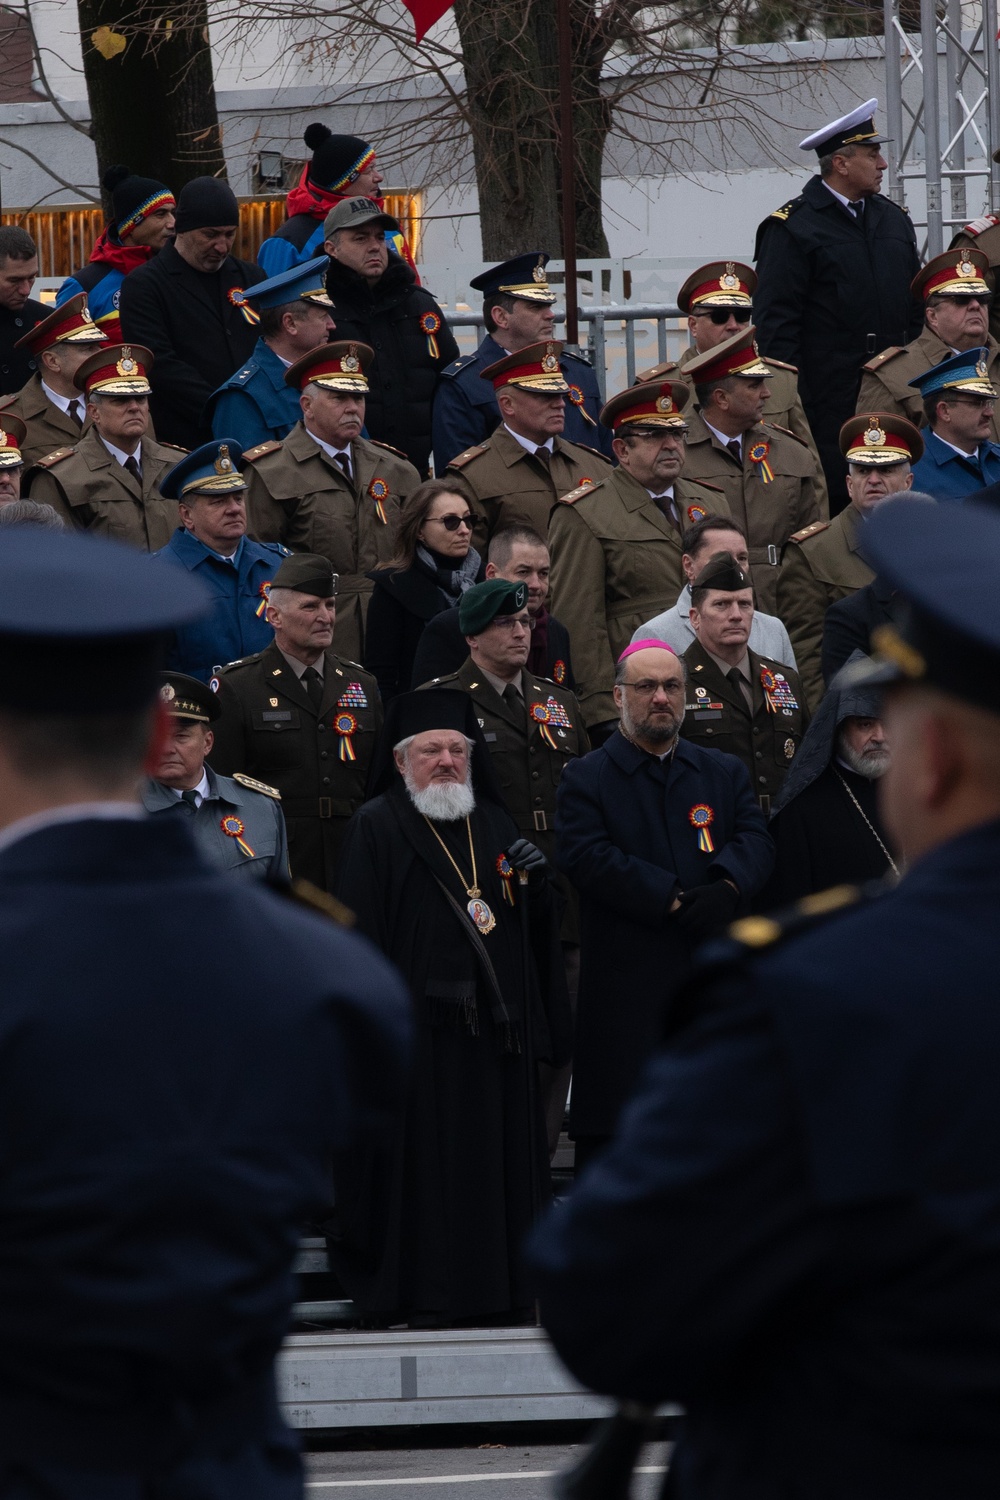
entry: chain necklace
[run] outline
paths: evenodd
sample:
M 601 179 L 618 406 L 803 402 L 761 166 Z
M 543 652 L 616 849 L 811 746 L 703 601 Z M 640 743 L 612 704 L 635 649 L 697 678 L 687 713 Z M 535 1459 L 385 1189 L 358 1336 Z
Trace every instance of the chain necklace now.
M 883 842 L 878 833 L 866 815 L 854 793 L 839 771 L 834 768 L 834 773 L 878 844 L 887 861 L 890 868 L 898 880 L 900 872 L 890 853 Z
M 429 818 L 424 815 L 424 820 L 432 833 L 437 840 L 455 872 L 468 897 L 467 910 L 470 918 L 480 933 L 485 936 L 496 927 L 496 919 L 490 907 L 483 898 L 477 882 L 477 870 L 470 816 L 465 817 L 472 871 L 471 882 L 467 882 L 461 870 L 444 841 Z

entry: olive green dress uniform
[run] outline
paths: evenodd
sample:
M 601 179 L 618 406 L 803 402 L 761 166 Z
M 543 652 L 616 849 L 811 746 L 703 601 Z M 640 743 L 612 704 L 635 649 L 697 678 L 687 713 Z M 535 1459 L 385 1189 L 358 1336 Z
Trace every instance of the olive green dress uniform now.
M 506 804 L 522 835 L 538 845 L 555 871 L 556 794 L 563 769 L 569 760 L 589 752 L 590 745 L 577 699 L 572 692 L 523 669 L 520 677 L 521 699 L 516 706 L 504 700 L 470 656 L 459 671 L 424 686 L 455 688 L 467 693 L 472 700 Z M 579 944 L 578 906 L 564 877 L 555 877 L 567 901 L 560 935 L 563 942 Z
M 908 383 L 952 355 L 954 351 L 927 327 L 918 338 L 905 347 L 890 347 L 865 364 L 856 409 L 858 414 L 869 412 L 886 412 L 905 417 L 917 427 L 926 426 L 920 392 Z M 1000 388 L 1000 345 L 991 332 L 985 341 L 990 352 L 988 361 L 989 381 Z M 990 434 L 993 442 L 1000 442 L 1000 424 L 994 409 Z
M 511 525 L 529 526 L 546 538 L 552 509 L 559 496 L 606 476 L 612 467 L 607 458 L 596 450 L 566 442 L 562 437 L 556 437 L 549 463 L 528 452 L 501 424 L 487 441 L 463 452 L 448 464 L 444 477 L 455 480 L 456 490 L 465 496 L 475 514 L 474 544 L 481 552 L 495 531 Z
M 106 448 L 95 428 L 88 429 L 72 448 L 63 447 L 41 459 L 25 476 L 23 488 L 33 501 L 51 505 L 69 526 L 152 552 L 166 546 L 179 526 L 178 502 L 161 497 L 158 486 L 164 475 L 175 466 L 186 450 L 143 438 L 137 457 L 141 468 L 141 479 L 135 479 Z
M 288 833 L 289 861 L 293 878 L 304 878 L 329 892 L 333 889 L 340 847 L 351 815 L 364 801 L 368 771 L 383 715 L 375 677 L 330 649 L 324 655 L 322 698 L 318 709 L 276 644 L 263 651 L 221 668 L 216 678 L 222 716 L 214 726 L 215 743 L 209 760 L 214 770 L 228 777 L 239 771 L 279 790 Z
M 579 488 L 561 496 L 550 521 L 552 612 L 567 626 L 572 644 L 574 676 L 585 723 L 590 726 L 618 719 L 613 692 L 616 659 L 640 624 L 675 604 L 685 581 L 682 563 L 683 531 L 707 514 L 731 514 L 725 494 L 717 488 L 693 482 L 687 474 L 675 482 L 674 493 L 682 530 L 669 521 L 647 490 L 619 466 L 595 485 Z
M 965 247 L 976 248 L 986 255 L 994 275 L 1000 267 L 1000 216 L 990 214 L 973 220 L 954 236 L 948 248 Z M 1000 303 L 994 302 L 990 308 L 989 332 L 992 338 L 1000 342 Z
M 821 668 L 821 649 L 825 614 L 830 605 L 850 595 L 873 580 L 874 574 L 858 551 L 861 518 L 855 506 L 849 505 L 830 522 L 817 522 L 791 536 L 783 554 L 777 587 L 777 612 L 786 624 L 796 658 L 808 709 L 814 713 L 825 690 Z
M 8 412 L 24 422 L 28 431 L 22 451 L 26 465 L 30 466 L 57 450 L 75 446 L 90 427 L 90 419 L 86 416 L 82 429 L 63 411 L 50 400 L 43 389 L 40 375 L 35 373 L 20 391 L 0 400 L 0 420 Z
M 718 750 L 737 756 L 748 769 L 753 789 L 764 811 L 769 813 L 771 800 L 778 794 L 804 733 L 809 718 L 803 704 L 799 675 L 791 668 L 748 651 L 753 708 L 752 714 L 742 690 L 727 678 L 697 639 L 683 654 L 689 670 L 682 736 L 707 749 Z M 768 672 L 775 682 L 770 696 L 765 690 L 761 676 Z
M 421 481 L 417 469 L 393 449 L 362 437 L 351 443 L 352 479 L 313 441 L 300 421 L 282 443 L 270 441 L 244 451 L 249 535 L 262 542 L 280 542 L 295 552 L 308 552 L 326 557 L 339 577 L 336 634 L 337 649 L 352 660 L 363 655 L 365 617 L 373 586 L 369 573 L 388 564 L 394 553 L 400 506 Z
M 700 411 L 689 414 L 685 478 L 705 481 L 725 491 L 730 513 L 744 526 L 748 538 L 750 567 L 758 609 L 775 615 L 777 578 L 782 549 L 789 536 L 815 521 L 825 520 L 828 514 L 827 491 L 813 454 L 804 442 L 785 429 L 761 421 L 743 434 L 743 464 L 739 463 L 706 426 Z M 762 464 L 751 460 L 750 451 L 759 445 L 766 445 L 766 463 L 774 477 L 765 483 Z

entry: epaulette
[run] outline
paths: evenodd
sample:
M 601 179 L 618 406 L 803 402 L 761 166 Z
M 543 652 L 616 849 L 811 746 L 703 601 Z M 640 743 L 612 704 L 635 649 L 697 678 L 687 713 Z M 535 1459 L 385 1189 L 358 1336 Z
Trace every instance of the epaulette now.
M 592 366 L 592 360 L 585 352 L 577 350 L 573 351 L 564 348 L 562 355 L 563 358 L 581 363 L 588 366 Z
M 190 450 L 179 445 L 169 442 L 157 440 L 159 446 L 186 455 Z
M 800 543 L 810 538 L 819 534 L 829 528 L 832 523 L 827 521 L 817 521 L 793 534 L 788 538 L 789 542 Z
M 384 442 L 369 438 L 366 440 L 373 446 L 390 452 L 408 462 L 410 462 L 405 452 Z
M 768 421 L 760 423 L 764 426 L 785 436 L 790 437 L 803 446 L 808 447 L 808 443 L 790 429 L 779 424 Z
M 338 925 L 348 928 L 353 927 L 356 919 L 354 913 L 336 898 L 302 877 L 293 880 L 287 890 L 289 896 L 301 904 L 328 917 Z
M 751 916 L 738 920 L 727 929 L 726 940 L 737 945 L 739 950 L 749 952 L 772 946 L 779 939 L 794 935 L 828 915 L 856 905 L 865 893 L 861 886 L 842 884 L 807 896 L 789 907 L 767 916 Z
M 780 369 L 782 369 L 798 375 L 798 367 L 793 364 L 767 356 L 766 363 Z
M 64 447 L 55 450 L 47 455 L 37 460 L 34 467 L 38 469 L 48 469 L 52 467 L 63 460 L 75 451 L 73 447 Z
M 905 351 L 903 346 L 889 346 L 861 367 L 870 372 L 878 370 L 881 366 Z
M 783 222 L 787 220 L 791 213 L 797 210 L 804 203 L 804 197 L 799 195 L 772 212 L 769 217 Z
M 685 481 L 688 484 L 694 485 L 701 489 L 712 491 L 713 493 L 725 495 L 725 491 L 724 487 L 718 486 L 706 480 L 699 478 L 695 478 L 688 476 Z
M 612 466 L 612 460 L 607 457 L 607 455 L 592 446 L 574 441 L 571 445 L 595 457 L 604 462 L 607 466 Z
M 482 443 L 469 448 L 449 461 L 447 468 L 451 469 L 464 467 L 476 457 L 489 450 L 489 443 Z
M 232 661 L 218 666 L 214 671 L 221 672 L 227 672 L 233 669 L 256 662 L 262 657 L 263 652 L 258 652 Z
M 242 456 L 243 460 L 252 462 L 265 455 L 280 449 L 282 445 L 278 440 L 268 440 L 251 448 L 244 450 Z
M 668 375 L 676 371 L 683 373 L 682 368 L 678 361 L 667 361 L 636 374 L 635 383 L 637 385 L 664 378 Z
M 368 673 L 367 675 L 372 676 L 362 664 L 343 657 L 337 657 L 342 666 L 350 667 L 359 671 Z
M 575 503 L 581 498 L 592 493 L 603 484 L 604 480 L 582 484 L 565 495 L 558 497 L 558 503 L 570 505 Z
M 16 401 L 21 392 L 16 392 L 0 397 L 0 410 L 4 410 Z
M 246 365 L 234 375 L 232 375 L 226 385 L 243 384 L 257 372 L 257 366 L 255 360 Z
M 969 235 L 974 238 L 991 228 L 1000 225 L 1000 216 L 991 214 L 981 216 L 972 220 L 957 233 Z M 956 235 L 952 242 L 953 248 L 958 235 Z
M 281 800 L 281 794 L 279 790 L 265 783 L 240 772 L 233 772 L 231 779 L 247 789 L 261 793 L 279 801 Z
M 471 355 L 461 356 L 445 369 L 441 373 L 441 378 L 453 378 L 470 364 L 475 362 L 477 358 L 476 353 Z

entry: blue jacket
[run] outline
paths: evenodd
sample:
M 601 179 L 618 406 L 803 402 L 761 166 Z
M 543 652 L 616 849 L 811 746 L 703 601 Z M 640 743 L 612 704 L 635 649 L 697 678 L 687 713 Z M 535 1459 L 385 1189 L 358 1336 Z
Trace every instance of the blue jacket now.
M 125 273 L 111 266 L 100 267 L 104 274 L 95 279 L 99 263 L 90 263 L 82 274 L 82 282 L 74 276 L 67 277 L 58 290 L 55 303 L 57 307 L 82 292 L 86 293 L 88 310 L 93 321 L 100 323 L 103 318 L 119 313 L 120 289 L 125 277 Z
M 680 740 L 668 768 L 615 732 L 601 748 L 564 766 L 557 795 L 557 864 L 580 894 L 581 959 L 571 1116 L 574 1135 L 609 1135 L 648 1055 L 663 1032 L 667 986 L 689 962 L 689 945 L 668 912 L 677 893 L 727 876 L 739 887 L 745 909 L 763 886 L 774 863 L 774 848 L 744 766 L 735 757 Z M 712 853 L 701 849 L 689 814 L 698 803 L 710 806 Z
M 485 441 L 499 424 L 500 416 L 492 384 L 480 377 L 481 370 L 506 357 L 506 352 L 487 334 L 474 354 L 460 357 L 443 370 L 434 397 L 432 417 L 432 439 L 436 473 L 442 474 L 448 462 L 469 447 Z M 597 449 L 612 458 L 612 433 L 598 422 L 598 415 L 604 404 L 592 366 L 581 357 L 564 351 L 561 361 L 562 372 L 594 422 L 588 422 L 581 414 L 574 399 L 566 397 L 566 421 L 563 435 L 566 441 Z
M 132 1500 L 153 1493 L 176 1500 L 280 1500 L 302 1494 L 294 1454 L 264 1465 L 265 1428 L 276 1426 L 273 1363 L 286 1334 L 294 1293 L 293 1265 L 303 1222 L 329 1202 L 330 1165 L 363 1148 L 387 1126 L 405 1081 L 409 1002 L 398 977 L 373 946 L 275 892 L 205 865 L 187 829 L 174 819 L 83 819 L 36 829 L 0 852 L 0 941 L 7 956 L 0 1030 L 0 1109 L 5 1146 L 0 1208 L 0 1416 L 2 1491 L 75 1500 Z
M 690 988 L 692 1025 L 653 1057 L 613 1146 L 541 1230 L 533 1248 L 543 1321 L 573 1375 L 596 1390 L 653 1403 L 676 1400 L 687 1409 L 670 1472 L 675 1500 L 950 1500 L 988 1500 L 1000 1491 L 1000 1018 L 996 991 L 1000 957 L 1000 823 L 993 821 L 922 856 L 894 890 L 818 921 L 799 912 L 720 946 Z
M 299 246 L 296 242 L 298 235 L 293 238 L 279 233 L 268 238 L 260 246 L 257 257 L 257 262 L 270 278 L 297 265 L 302 264 L 324 253 L 324 220 L 319 220 L 311 234 Z
M 259 610 L 263 600 L 262 585 L 269 583 L 289 550 L 279 543 L 259 543 L 244 536 L 237 551 L 235 565 L 224 561 L 184 528 L 178 528 L 168 545 L 151 554 L 151 560 L 165 560 L 170 565 L 183 567 L 196 574 L 214 597 L 211 615 L 176 632 L 167 666 L 208 682 L 215 668 L 264 649 L 273 642 L 273 630 Z
M 925 447 L 924 455 L 913 467 L 913 490 L 926 492 L 943 503 L 959 503 L 976 490 L 1000 481 L 1000 445 L 988 440 L 981 443 L 977 455 L 968 458 L 959 454 L 929 429 L 922 430 Z
M 214 437 L 219 440 L 234 439 L 246 449 L 267 441 L 284 439 L 302 415 L 298 392 L 284 383 L 286 367 L 261 337 L 257 343 L 249 360 L 211 396 L 206 407 L 206 419 L 211 425 Z

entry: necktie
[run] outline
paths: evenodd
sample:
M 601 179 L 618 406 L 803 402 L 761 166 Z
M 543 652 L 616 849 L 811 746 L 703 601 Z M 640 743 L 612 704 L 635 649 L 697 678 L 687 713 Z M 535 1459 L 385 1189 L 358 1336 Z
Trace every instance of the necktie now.
M 865 204 L 864 200 L 858 200 L 850 203 L 850 206 L 858 222 L 863 222 Z
M 352 480 L 352 469 L 349 455 L 345 452 L 337 452 L 334 456 L 334 460 L 348 480 Z
M 320 675 L 314 667 L 310 666 L 304 670 L 301 680 L 305 686 L 308 694 L 313 705 L 318 711 L 321 703 L 323 691 L 323 681 Z
M 746 679 L 737 667 L 733 667 L 726 674 L 728 680 L 741 694 L 748 707 L 752 707 L 752 699 L 749 685 Z
M 540 446 L 534 451 L 534 456 L 539 463 L 547 470 L 549 469 L 552 455 L 548 448 Z
M 83 421 L 83 405 L 79 398 L 70 401 L 67 413 L 78 429 L 82 429 Z
M 137 483 L 141 484 L 141 471 L 138 463 L 136 459 L 133 455 L 129 455 L 124 462 L 123 467 Z
M 505 687 L 502 695 L 503 699 L 514 712 L 519 712 L 521 705 L 521 698 L 516 688 L 512 683 L 508 683 Z
M 741 467 L 743 463 L 742 448 L 739 440 L 734 438 L 727 442 L 726 446 L 727 450 Z
M 193 811 L 197 810 L 198 802 L 198 795 L 196 789 L 184 789 L 181 794 L 181 801 L 189 807 Z
M 655 504 L 675 530 L 679 529 L 679 524 L 675 510 L 672 495 L 664 494 L 652 497 Z

